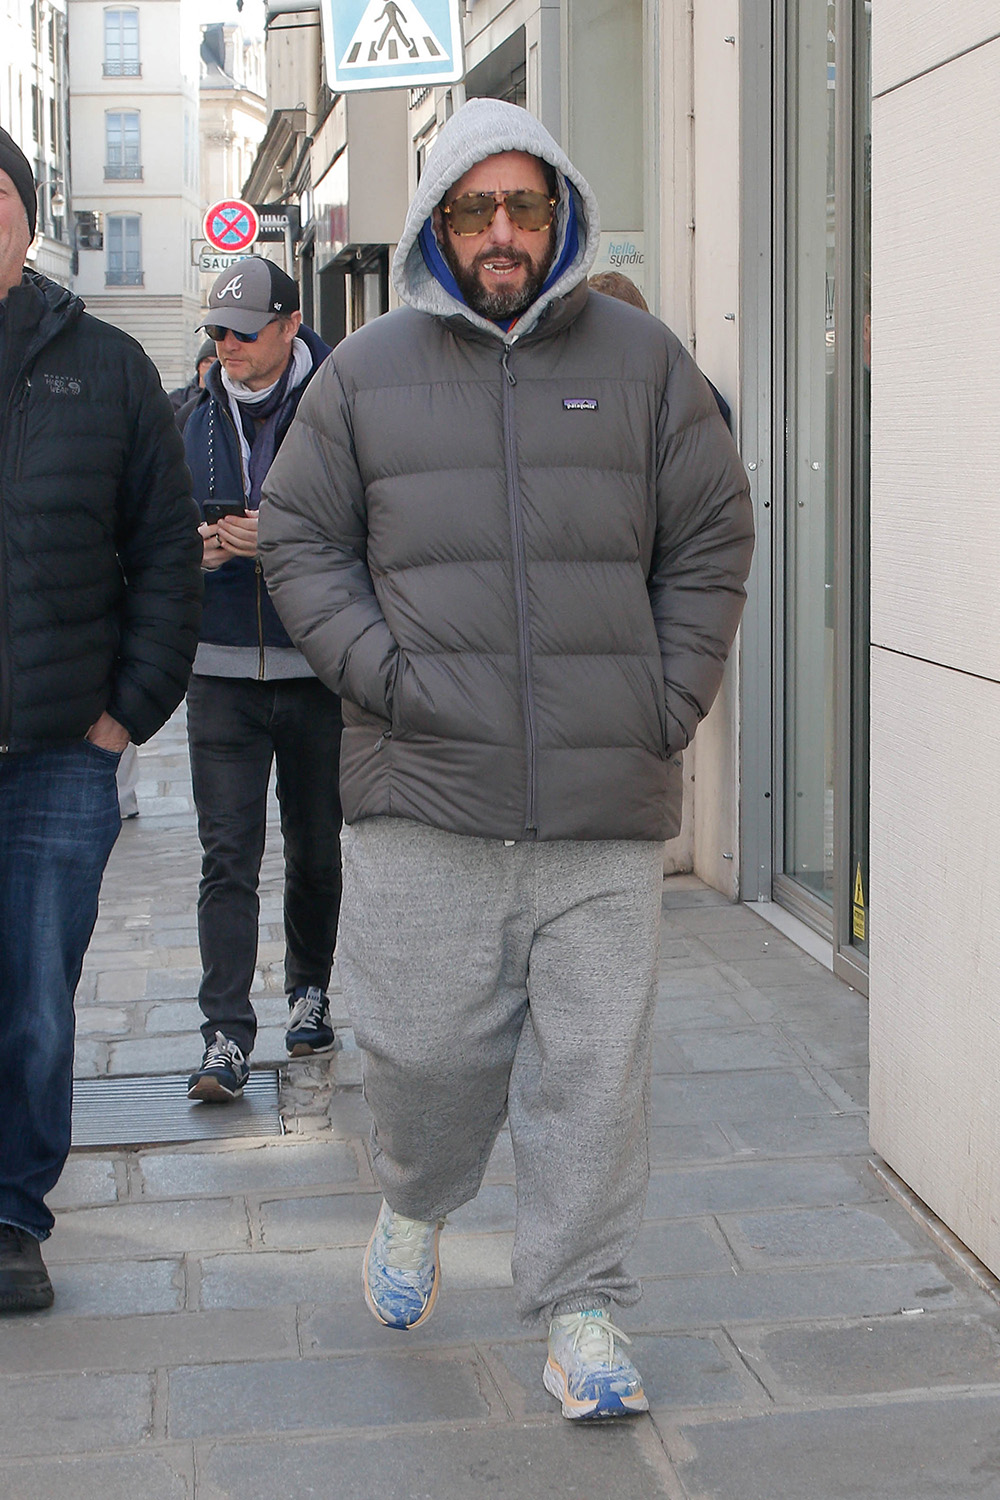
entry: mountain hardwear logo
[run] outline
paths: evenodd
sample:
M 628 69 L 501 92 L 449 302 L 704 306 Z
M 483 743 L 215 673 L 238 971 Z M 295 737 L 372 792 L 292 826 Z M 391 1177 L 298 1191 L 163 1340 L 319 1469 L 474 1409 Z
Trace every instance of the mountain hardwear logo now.
M 78 378 L 59 374 L 43 373 L 43 378 L 50 392 L 57 396 L 79 396 L 82 391 L 82 384 Z
M 218 293 L 218 301 L 230 294 L 236 301 L 242 298 L 242 279 L 243 273 L 239 273 L 230 280 Z

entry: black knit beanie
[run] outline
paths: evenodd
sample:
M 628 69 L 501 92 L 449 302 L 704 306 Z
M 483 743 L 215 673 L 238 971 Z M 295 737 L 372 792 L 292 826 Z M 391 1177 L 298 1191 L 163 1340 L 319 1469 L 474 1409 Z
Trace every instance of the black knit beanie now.
M 30 164 L 11 136 L 0 127 L 0 168 L 11 178 L 23 202 L 31 235 L 35 233 L 37 210 L 36 192 L 33 174 Z

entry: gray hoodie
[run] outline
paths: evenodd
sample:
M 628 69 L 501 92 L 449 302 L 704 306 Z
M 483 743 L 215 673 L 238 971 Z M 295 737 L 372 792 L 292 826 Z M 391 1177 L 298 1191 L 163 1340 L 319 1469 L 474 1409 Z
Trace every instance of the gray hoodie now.
M 525 110 L 500 100 L 472 99 L 445 124 L 436 141 L 409 209 L 392 265 L 392 280 L 401 299 L 417 310 L 444 317 L 458 313 L 494 337 L 511 343 L 534 326 L 549 306 L 585 279 L 597 255 L 600 231 L 599 208 L 590 186 L 539 121 Z M 445 288 L 427 264 L 420 243 L 421 230 L 449 187 L 485 157 L 509 151 L 526 152 L 551 164 L 560 176 L 556 243 L 553 266 L 561 268 L 558 275 L 507 333 L 474 311 Z M 567 235 L 572 222 L 578 227 L 574 243 L 567 247 Z
M 347 822 L 380 815 L 403 817 L 464 834 L 507 839 L 662 839 L 679 830 L 682 750 L 716 694 L 741 612 L 753 538 L 746 476 L 706 383 L 675 336 L 645 312 L 589 291 L 585 278 L 597 247 L 597 210 L 589 187 L 537 121 L 514 105 L 475 99 L 442 130 L 410 209 L 392 271 L 405 306 L 372 322 L 339 344 L 311 384 L 265 486 L 258 533 L 268 587 L 286 627 L 315 671 L 343 699 L 342 800 Z M 509 150 L 528 150 L 554 165 L 562 177 L 554 277 L 530 309 L 507 330 L 473 312 L 437 271 L 425 224 L 446 190 L 480 159 Z

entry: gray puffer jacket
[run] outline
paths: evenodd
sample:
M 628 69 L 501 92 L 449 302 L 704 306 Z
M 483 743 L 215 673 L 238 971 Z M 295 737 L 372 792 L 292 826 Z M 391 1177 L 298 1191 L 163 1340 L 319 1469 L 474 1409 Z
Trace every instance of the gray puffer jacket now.
M 746 477 L 707 384 L 674 335 L 646 313 L 588 291 L 585 278 L 596 252 L 598 225 L 593 193 L 545 130 L 524 110 L 492 100 L 475 100 L 453 117 L 440 136 L 410 210 L 392 272 L 408 306 L 378 319 L 341 343 L 311 384 L 265 486 L 259 533 L 267 584 L 287 628 L 315 671 L 343 699 L 342 796 L 346 821 L 392 814 L 464 834 L 511 839 L 662 839 L 678 831 L 681 801 L 680 752 L 714 699 L 742 609 L 753 539 Z M 472 312 L 431 272 L 419 231 L 446 189 L 477 161 L 507 149 L 527 151 L 555 165 L 561 184 L 554 280 L 507 331 Z

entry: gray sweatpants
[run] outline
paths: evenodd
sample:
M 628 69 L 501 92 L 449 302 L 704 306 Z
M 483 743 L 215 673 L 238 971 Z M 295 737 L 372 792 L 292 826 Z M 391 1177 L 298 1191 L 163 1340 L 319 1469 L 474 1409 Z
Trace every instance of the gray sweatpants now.
M 365 1063 L 365 1092 L 373 1114 L 374 1169 L 390 1207 L 410 1217 L 434 1221 L 476 1196 L 498 1131 L 509 1116 L 516 1170 L 517 1212 L 512 1267 L 518 1310 L 529 1321 L 609 1302 L 634 1303 L 641 1287 L 623 1264 L 640 1225 L 648 1177 L 647 1123 L 652 1017 L 655 1000 L 662 882 L 662 844 L 630 841 L 518 843 L 459 836 L 400 818 L 372 818 L 343 829 L 344 890 L 337 962 L 346 1002 Z

